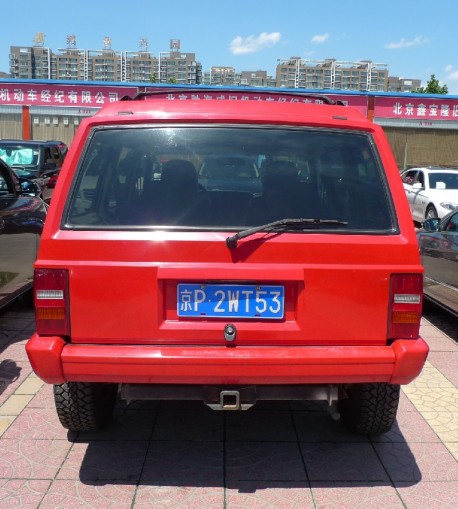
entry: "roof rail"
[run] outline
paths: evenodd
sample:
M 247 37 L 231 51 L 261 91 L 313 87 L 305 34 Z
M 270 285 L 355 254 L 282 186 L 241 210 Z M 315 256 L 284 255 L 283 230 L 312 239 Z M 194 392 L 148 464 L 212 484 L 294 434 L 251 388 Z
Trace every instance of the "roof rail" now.
M 223 87 L 219 88 L 209 88 L 191 87 L 187 88 L 175 87 L 152 90 L 139 91 L 135 96 L 131 97 L 126 95 L 121 98 L 120 101 L 144 100 L 150 97 L 158 96 L 173 93 L 195 93 L 199 92 L 204 93 L 247 93 L 259 95 L 277 95 L 283 97 L 288 97 L 295 98 L 299 97 L 322 101 L 324 104 L 333 105 L 346 105 L 341 101 L 332 99 L 328 96 L 324 94 L 312 94 L 308 92 L 273 90 L 260 89 L 256 88 L 252 90 L 233 88 L 227 88 Z

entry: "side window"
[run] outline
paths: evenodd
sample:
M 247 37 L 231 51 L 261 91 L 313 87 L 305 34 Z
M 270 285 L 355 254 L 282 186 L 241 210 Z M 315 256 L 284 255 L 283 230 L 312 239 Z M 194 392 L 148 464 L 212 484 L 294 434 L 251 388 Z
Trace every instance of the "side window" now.
M 0 167 L 0 194 L 7 194 L 8 192 L 8 185 L 3 173 L 3 171 Z
M 415 183 L 420 183 L 422 188 L 426 187 L 425 186 L 424 179 L 424 173 L 421 171 L 419 171 L 416 176 L 414 184 Z
M 45 150 L 44 154 L 45 154 L 44 160 L 45 164 L 50 164 L 54 163 L 54 159 L 50 149 L 48 146 Z
M 60 154 L 58 148 L 55 146 L 51 148 L 52 158 L 53 156 L 53 163 L 54 161 L 56 165 L 60 165 Z
M 415 181 L 417 176 L 418 170 L 413 170 L 406 172 L 402 179 L 405 184 L 412 185 Z
M 448 232 L 458 232 L 458 213 L 455 213 L 449 220 L 444 229 Z

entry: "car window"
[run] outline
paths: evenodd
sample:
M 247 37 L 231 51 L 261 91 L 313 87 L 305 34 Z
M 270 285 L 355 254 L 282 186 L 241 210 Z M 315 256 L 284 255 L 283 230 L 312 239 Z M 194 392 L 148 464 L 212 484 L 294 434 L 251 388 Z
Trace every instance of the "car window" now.
M 425 186 L 424 174 L 422 171 L 418 171 L 414 179 L 414 184 L 419 183 L 423 189 Z
M 429 174 L 429 183 L 431 189 L 451 189 L 458 190 L 458 172 L 454 173 L 447 173 L 435 172 Z
M 218 155 L 204 160 L 199 171 L 199 176 L 206 178 L 226 178 L 230 179 L 247 178 L 259 178 L 259 173 L 254 159 L 246 158 L 242 156 L 222 156 Z
M 2 147 L 0 143 L 0 158 L 4 161 L 10 166 L 19 165 L 37 165 L 39 158 L 39 150 L 35 148 L 26 147 L 18 146 L 6 146 Z
M 57 146 L 53 146 L 50 150 L 51 150 L 51 156 L 53 160 L 52 163 L 53 161 L 56 165 L 60 166 L 62 161 L 62 157 L 58 147 Z
M 458 232 L 458 212 L 457 212 L 450 217 L 446 224 L 444 228 L 445 231 L 450 232 Z
M 418 170 L 410 170 L 406 172 L 405 172 L 402 178 L 402 181 L 406 184 L 411 185 L 416 181 L 417 173 L 418 175 Z
M 9 192 L 9 187 L 4 175 L 2 168 L 0 168 L 0 195 L 8 194 Z
M 12 181 L 7 169 L 1 164 L 0 165 L 0 196 L 14 193 L 14 187 L 13 189 L 14 182 Z
M 237 127 L 164 126 L 152 128 L 95 129 L 76 178 L 65 218 L 65 227 L 74 228 L 147 227 L 237 228 L 257 225 L 285 218 L 321 218 L 348 222 L 348 231 L 394 231 L 396 227 L 390 198 L 381 165 L 369 134 L 315 129 Z
M 45 147 L 44 152 L 44 163 L 47 164 L 51 164 L 55 163 L 54 158 L 53 152 L 51 147 Z

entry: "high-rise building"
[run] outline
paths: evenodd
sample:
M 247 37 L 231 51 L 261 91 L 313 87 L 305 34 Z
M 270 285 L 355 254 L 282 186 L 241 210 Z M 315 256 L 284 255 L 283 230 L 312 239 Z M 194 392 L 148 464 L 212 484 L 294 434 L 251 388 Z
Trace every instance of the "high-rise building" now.
M 259 70 L 257 71 L 242 71 L 240 75 L 240 85 L 244 86 L 261 87 L 275 87 L 276 83 L 275 79 L 270 76 L 268 76 L 266 71 Z
M 213 66 L 210 72 L 204 72 L 203 83 L 209 85 L 220 85 L 222 86 L 227 85 L 229 86 L 234 85 L 234 86 L 238 85 L 239 78 L 234 67 Z
M 267 75 L 267 71 L 262 70 L 254 71 L 247 71 L 237 72 L 234 67 L 227 67 L 213 66 L 210 72 L 203 72 L 202 84 L 211 85 L 232 86 L 265 87 L 275 87 L 276 85 L 275 78 Z
M 86 51 L 70 48 L 63 50 L 58 50 L 62 53 L 53 56 L 53 61 L 56 62 L 54 71 L 56 79 L 65 80 L 88 80 L 88 73 L 85 71 Z
M 400 77 L 389 76 L 388 79 L 387 92 L 414 92 L 421 87 L 421 80 L 417 79 L 399 78 Z
M 42 46 L 23 47 L 15 46 L 10 46 L 10 73 L 12 78 L 97 81 L 132 82 L 154 82 L 163 83 L 172 82 L 180 84 L 200 84 L 202 79 L 202 65 L 196 61 L 195 53 L 183 53 L 177 50 L 177 41 L 173 41 L 174 45 L 169 52 L 161 52 L 157 58 L 147 51 L 143 50 L 137 52 L 127 51 L 116 51 L 111 48 L 111 42 L 107 37 L 104 43 L 105 47 L 100 50 L 85 50 L 70 46 L 55 53 L 51 50 Z
M 369 91 L 386 91 L 388 76 L 387 64 L 380 64 L 367 60 L 355 62 L 338 61 L 334 59 L 327 59 L 318 61 L 306 60 L 299 57 L 291 57 L 287 59 L 281 59 L 277 65 L 276 74 L 276 87 L 340 90 Z
M 168 52 L 161 52 L 155 62 L 153 77 L 153 81 L 160 83 L 168 83 L 173 82 L 179 84 L 200 84 L 202 80 L 202 65 L 196 61 L 195 53 L 182 53 L 178 51 L 172 51 Z
M 10 73 L 13 78 L 24 79 L 55 79 L 55 73 L 52 72 L 55 65 L 52 51 L 48 48 L 40 46 L 28 47 L 10 46 Z
M 123 82 L 139 82 L 170 83 L 194 85 L 203 84 L 210 85 L 233 86 L 295 88 L 373 92 L 389 91 L 398 92 L 413 92 L 421 86 L 421 81 L 417 79 L 407 79 L 388 76 L 387 64 L 375 63 L 370 60 L 350 62 L 333 59 L 317 60 L 308 60 L 293 56 L 287 59 L 278 59 L 275 77 L 270 76 L 263 70 L 238 72 L 234 67 L 224 66 L 213 66 L 210 71 L 203 72 L 201 63 L 197 61 L 195 53 L 184 53 L 180 51 L 180 40 L 171 40 L 169 51 L 158 53 L 156 57 L 149 51 L 147 39 L 140 39 L 140 51 L 116 51 L 111 48 L 111 39 L 107 37 L 103 40 L 103 50 L 86 50 L 76 48 L 76 36 L 67 36 L 67 48 L 58 50 L 56 54 L 49 48 L 44 47 L 44 34 L 37 34 L 35 47 L 10 46 L 10 73 L 12 78 Z

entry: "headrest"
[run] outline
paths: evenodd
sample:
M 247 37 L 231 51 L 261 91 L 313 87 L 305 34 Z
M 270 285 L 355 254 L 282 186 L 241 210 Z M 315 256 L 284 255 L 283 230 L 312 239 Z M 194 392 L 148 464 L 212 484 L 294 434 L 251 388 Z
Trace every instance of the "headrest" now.
M 191 186 L 197 186 L 197 174 L 194 165 L 190 162 L 186 160 L 171 160 L 162 164 L 161 180 L 164 184 L 178 187 Z

